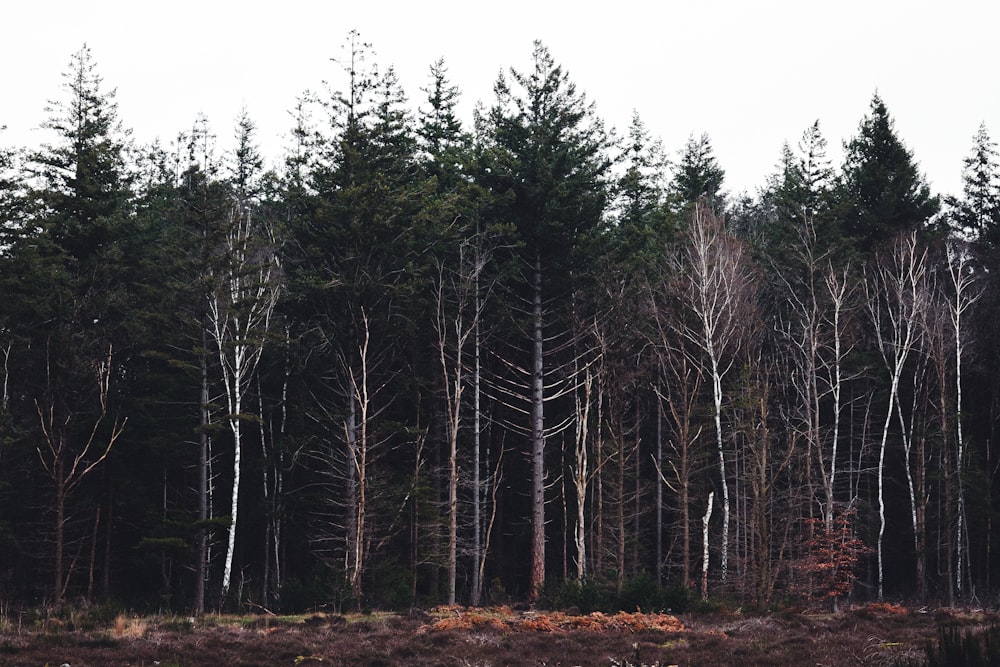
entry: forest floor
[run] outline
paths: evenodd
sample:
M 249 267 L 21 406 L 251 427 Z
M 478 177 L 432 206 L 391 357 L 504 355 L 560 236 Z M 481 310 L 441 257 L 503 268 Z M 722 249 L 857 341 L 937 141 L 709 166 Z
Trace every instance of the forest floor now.
M 140 666 L 179 667 L 207 665 L 234 666 L 280 666 L 359 665 L 594 666 L 857 665 L 912 666 L 922 664 L 928 642 L 936 641 L 940 625 L 983 630 L 1000 622 L 1000 614 L 952 609 L 912 610 L 895 605 L 873 604 L 833 614 L 788 611 L 765 614 L 720 613 L 673 616 L 662 614 L 569 614 L 558 612 L 516 612 L 506 607 L 473 610 L 452 606 L 400 614 L 273 616 L 207 616 L 197 620 L 180 617 L 117 617 L 107 628 L 75 627 L 72 621 L 40 620 L 28 628 L 7 617 L 0 627 L 0 665 L 94 667 Z

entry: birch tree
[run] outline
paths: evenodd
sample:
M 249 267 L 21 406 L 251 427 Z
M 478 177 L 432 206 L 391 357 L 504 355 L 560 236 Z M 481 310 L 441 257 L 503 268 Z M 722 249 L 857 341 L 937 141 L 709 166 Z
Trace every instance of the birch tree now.
M 234 199 L 230 208 L 215 285 L 208 302 L 210 333 L 217 350 L 227 412 L 226 417 L 233 439 L 233 475 L 230 520 L 220 597 L 224 602 L 230 590 L 238 520 L 243 448 L 243 422 L 247 417 L 245 401 L 264 347 L 272 316 L 281 291 L 281 273 L 274 233 L 267 220 L 259 216 L 252 197 L 249 180 L 254 177 L 254 163 L 260 161 L 252 144 L 253 124 L 244 116 L 239 123 Z
M 920 335 L 920 320 L 927 305 L 926 276 L 926 250 L 921 248 L 915 231 L 897 238 L 890 252 L 880 255 L 876 264 L 869 272 L 865 284 L 868 307 L 872 320 L 876 346 L 888 373 L 889 393 L 879 447 L 877 475 L 878 486 L 879 530 L 877 542 L 878 580 L 878 598 L 883 600 L 884 586 L 883 540 L 886 526 L 884 489 L 885 475 L 885 456 L 893 417 L 904 419 L 899 399 L 900 385 L 907 361 L 917 346 Z M 903 444 L 906 449 L 908 485 L 912 507 L 916 507 L 909 467 L 910 440 L 906 439 Z
M 955 550 L 954 585 L 959 598 L 966 592 L 964 572 L 968 565 L 969 557 L 965 549 L 968 543 L 964 478 L 968 454 L 963 421 L 963 358 L 967 353 L 966 348 L 970 334 L 963 317 L 982 295 L 980 281 L 971 269 L 971 258 L 965 244 L 960 242 L 948 245 L 948 274 L 951 290 L 947 311 L 954 348 L 954 428 L 956 448 L 955 455 L 955 487 L 957 494 L 957 507 L 955 517 Z
M 722 220 L 702 201 L 695 206 L 689 228 L 682 241 L 681 259 L 684 282 L 682 297 L 686 308 L 693 318 L 694 325 L 686 327 L 682 333 L 698 346 L 712 387 L 713 415 L 721 495 L 722 528 L 720 554 L 721 579 L 726 582 L 728 574 L 730 512 L 730 499 L 723 425 L 724 380 L 735 364 L 744 341 L 745 316 L 753 301 L 754 285 L 750 263 L 738 241 L 726 233 Z

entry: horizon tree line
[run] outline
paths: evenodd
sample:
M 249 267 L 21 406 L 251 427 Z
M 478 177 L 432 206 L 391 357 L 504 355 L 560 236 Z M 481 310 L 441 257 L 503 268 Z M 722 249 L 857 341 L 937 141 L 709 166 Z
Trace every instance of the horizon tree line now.
M 291 145 L 279 169 L 265 170 L 249 111 L 237 118 L 230 150 L 221 150 L 206 118 L 198 118 L 169 145 L 134 146 L 86 45 L 72 56 L 59 99 L 47 109 L 52 144 L 0 151 L 0 343 L 4 358 L 0 427 L 0 599 L 4 605 L 106 600 L 159 609 L 381 607 L 551 599 L 560 588 L 602 583 L 621 594 L 632 580 L 764 607 L 779 598 L 980 601 L 994 592 L 995 423 L 1000 408 L 995 281 L 1000 233 L 1000 162 L 985 124 L 976 130 L 959 196 L 933 196 L 877 93 L 835 168 L 817 120 L 752 196 L 730 197 L 707 135 L 692 136 L 673 160 L 636 115 L 622 138 L 605 126 L 592 103 L 539 41 L 527 69 L 503 73 L 469 129 L 455 115 L 460 96 L 443 60 L 430 65 L 424 101 L 412 108 L 392 68 L 380 68 L 371 47 L 352 31 L 337 62 L 341 88 L 295 100 Z

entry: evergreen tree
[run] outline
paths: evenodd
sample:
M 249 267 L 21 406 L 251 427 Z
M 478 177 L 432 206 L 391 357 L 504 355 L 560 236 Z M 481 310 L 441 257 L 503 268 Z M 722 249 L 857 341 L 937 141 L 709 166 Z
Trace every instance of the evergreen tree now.
M 340 64 L 346 79 L 345 90 L 332 93 L 325 105 L 329 113 L 329 131 L 321 131 L 311 149 L 315 155 L 305 176 L 306 190 L 296 196 L 292 234 L 296 251 L 287 264 L 294 301 L 287 305 L 301 324 L 302 342 L 308 350 L 308 373 L 317 420 L 328 426 L 316 457 L 323 472 L 324 504 L 315 511 L 325 518 L 314 535 L 318 555 L 339 572 L 356 605 L 362 605 L 371 571 L 373 545 L 392 546 L 397 523 L 387 514 L 374 513 L 373 504 L 400 505 L 407 492 L 409 446 L 417 439 L 419 400 L 401 402 L 397 397 L 420 395 L 417 374 L 405 366 L 419 357 L 417 327 L 430 324 L 417 315 L 426 311 L 430 296 L 424 289 L 430 282 L 428 267 L 432 265 L 433 227 L 422 212 L 430 186 L 418 163 L 416 131 L 401 88 L 392 68 L 380 74 L 371 62 L 372 48 L 351 32 Z M 375 465 L 393 447 L 398 455 L 391 465 Z M 394 558 L 384 566 L 397 567 Z
M 804 131 L 795 152 L 787 143 L 783 145 L 777 172 L 769 178 L 769 183 L 761 197 L 763 209 L 767 211 L 766 220 L 758 240 L 767 259 L 766 266 L 777 271 L 792 269 L 798 271 L 804 267 L 796 266 L 796 253 L 790 253 L 790 249 L 808 244 L 815 259 L 830 252 L 838 242 L 833 215 L 835 176 L 826 153 L 826 143 L 817 121 Z
M 458 87 L 451 84 L 447 76 L 447 68 L 443 59 L 439 59 L 430 67 L 431 81 L 427 88 L 422 89 L 427 96 L 426 107 L 421 109 L 418 131 L 421 147 L 426 156 L 422 163 L 429 176 L 436 178 L 439 192 L 450 192 L 464 181 L 463 174 L 468 168 L 468 153 L 471 146 L 471 139 L 455 113 L 460 94 Z
M 963 161 L 962 181 L 963 191 L 961 199 L 949 197 L 946 202 L 949 208 L 947 219 L 953 232 L 969 240 L 977 240 L 993 249 L 1000 243 L 1000 154 L 995 143 L 990 137 L 984 122 L 979 127 L 974 138 L 972 151 Z
M 798 152 L 793 152 L 787 145 L 783 146 L 779 172 L 772 180 L 770 188 L 777 214 L 781 220 L 792 221 L 816 220 L 829 212 L 834 181 L 834 173 L 826 154 L 826 143 L 817 121 L 806 129 L 798 145 Z
M 858 134 L 844 145 L 846 153 L 839 196 L 845 209 L 843 213 L 843 232 L 862 250 L 885 243 L 900 233 L 922 228 L 939 209 L 938 199 L 933 197 L 910 152 L 896 134 L 893 121 L 882 99 L 876 94 L 872 97 L 870 113 L 860 123 Z
M 698 137 L 690 135 L 685 146 L 680 152 L 680 161 L 674 165 L 674 177 L 672 183 L 672 190 L 682 205 L 687 209 L 702 197 L 714 208 L 720 209 L 724 204 L 724 197 L 722 190 L 725 174 L 724 170 L 718 165 L 708 135 L 704 133 Z
M 512 84 L 502 75 L 496 83 L 497 104 L 490 109 L 484 141 L 492 147 L 481 181 L 507 202 L 497 218 L 512 221 L 520 247 L 519 262 L 523 275 L 521 287 L 530 332 L 525 366 L 530 369 L 522 398 L 527 404 L 531 485 L 530 500 L 530 597 L 536 600 L 546 579 L 545 459 L 547 438 L 555 432 L 552 423 L 545 420 L 545 406 L 555 392 L 546 343 L 572 334 L 559 328 L 554 312 L 569 305 L 572 291 L 585 271 L 585 259 L 594 252 L 595 237 L 601 232 L 608 199 L 609 158 L 607 136 L 593 109 L 541 42 L 535 42 L 530 72 L 511 71 Z
M 27 171 L 33 182 L 20 209 L 25 216 L 12 227 L 0 274 L 6 296 L 4 317 L 28 365 L 20 371 L 18 411 L 26 426 L 32 422 L 45 446 L 39 449 L 42 466 L 53 487 L 54 601 L 59 605 L 72 584 L 64 554 L 70 531 L 78 529 L 70 499 L 84 480 L 108 455 L 123 426 L 117 386 L 124 375 L 133 342 L 129 329 L 133 297 L 123 279 L 123 247 L 131 212 L 131 177 L 127 163 L 127 136 L 118 122 L 113 92 L 105 93 L 89 49 L 85 46 L 73 55 L 64 82 L 65 97 L 50 104 L 44 127 L 53 132 L 55 142 L 28 156 Z
M 656 264 L 665 244 L 669 241 L 673 231 L 672 219 L 666 203 L 668 187 L 664 180 L 667 164 L 660 142 L 651 140 L 647 129 L 638 114 L 634 113 L 621 159 L 625 170 L 616 182 L 616 217 L 613 233 L 616 250 L 616 262 L 623 264 L 636 264 L 648 269 Z

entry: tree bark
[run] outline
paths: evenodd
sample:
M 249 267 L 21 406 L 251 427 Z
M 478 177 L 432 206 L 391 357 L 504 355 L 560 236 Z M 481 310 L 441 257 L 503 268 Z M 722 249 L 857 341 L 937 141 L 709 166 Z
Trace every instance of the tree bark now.
M 544 481 L 545 477 L 544 462 L 545 439 L 544 426 L 544 384 L 543 353 L 544 349 L 542 289 L 542 269 L 540 256 L 536 250 L 533 273 L 532 350 L 531 400 L 531 466 L 532 470 L 531 493 L 531 525 L 530 598 L 533 603 L 537 601 L 545 582 L 545 514 Z
M 703 529 L 702 533 L 703 541 L 702 567 L 701 580 L 701 593 L 703 601 L 708 599 L 708 582 L 709 560 L 709 524 L 713 510 L 714 492 L 710 492 L 708 498 L 706 512 L 702 520 Z

